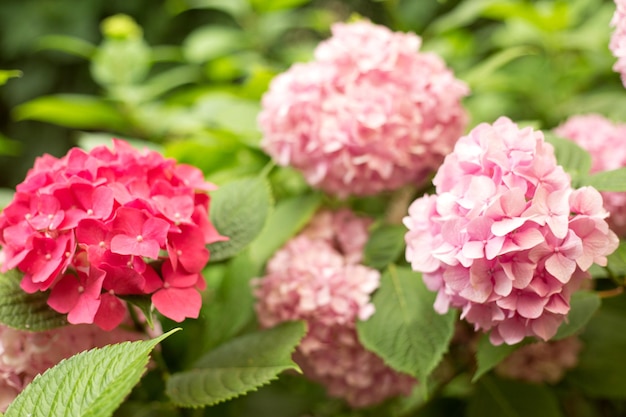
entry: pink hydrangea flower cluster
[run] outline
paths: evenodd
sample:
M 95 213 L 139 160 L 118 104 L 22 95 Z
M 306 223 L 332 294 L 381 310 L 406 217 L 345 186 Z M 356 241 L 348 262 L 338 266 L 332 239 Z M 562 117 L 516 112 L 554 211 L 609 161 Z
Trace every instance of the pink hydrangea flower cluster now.
M 592 160 L 592 173 L 626 167 L 626 124 L 617 124 L 598 114 L 574 115 L 555 129 L 555 133 L 565 138 L 571 139 L 591 154 Z M 609 225 L 620 236 L 626 235 L 626 193 L 614 192 L 601 192 L 604 202 L 604 207 L 610 212 Z
M 570 296 L 588 275 L 587 271 L 593 263 L 606 265 L 606 258 L 618 245 L 618 238 L 609 228 L 605 220 L 608 214 L 603 208 L 601 195 L 591 187 L 572 190 L 569 177 L 557 163 L 552 146 L 544 141 L 543 134 L 530 128 L 521 129 L 508 118 L 502 117 L 492 124 L 482 123 L 460 139 L 435 176 L 436 195 L 425 196 L 414 201 L 404 222 L 408 229 L 405 239 L 407 244 L 406 257 L 414 270 L 422 272 L 424 281 L 431 290 L 438 291 L 434 309 L 442 313 L 453 307 L 461 308 L 463 318 L 474 325 L 475 329 L 491 330 L 490 339 L 494 344 L 514 344 L 529 336 L 536 336 L 544 340 L 552 337 L 568 313 Z
M 147 338 L 145 334 L 120 328 L 110 331 L 103 331 L 95 325 L 84 325 L 68 326 L 42 332 L 30 332 L 13 329 L 0 324 L 0 411 L 4 412 L 8 406 L 21 391 L 39 374 L 54 366 L 61 361 L 83 351 L 119 342 L 139 340 Z
M 262 100 L 263 108 L 258 119 L 264 138 L 261 145 L 280 165 L 291 166 L 301 171 L 311 185 L 340 196 L 374 194 L 410 183 L 420 183 L 437 168 L 464 130 L 467 118 L 459 100 L 469 93 L 467 86 L 456 78 L 437 55 L 419 52 L 421 39 L 414 34 L 395 32 L 366 20 L 349 24 L 336 23 L 332 28 L 332 37 L 315 48 L 315 61 L 294 65 L 286 72 L 275 77 Z
M 621 74 L 622 82 L 626 88 L 626 0 L 615 0 L 616 10 L 611 21 L 611 25 L 615 28 L 610 41 L 609 46 L 613 54 L 619 60 L 613 65 L 613 70 Z
M 181 321 L 186 317 L 197 317 L 201 304 L 200 290 L 206 285 L 200 272 L 210 258 L 206 244 L 223 239 L 208 220 L 209 197 L 206 191 L 213 189 L 213 185 L 206 182 L 200 170 L 165 158 L 155 152 L 139 152 L 122 140 L 115 140 L 113 149 L 101 146 L 89 152 L 76 148 L 60 159 L 47 155 L 39 158 L 22 183 L 17 186 L 14 200 L 0 213 L 0 241 L 5 257 L 2 271 L 17 268 L 24 273 L 21 286 L 26 292 L 49 291 L 48 306 L 61 313 L 66 313 L 69 323 L 94 323 L 108 331 L 119 325 L 126 312 L 126 304 L 121 297 L 129 295 L 149 296 L 156 309 L 173 320 Z
M 294 320 L 305 320 L 308 325 L 308 332 L 298 348 L 294 358 L 308 377 L 325 385 L 330 395 L 343 398 L 353 407 L 363 407 L 378 403 L 389 397 L 409 393 L 416 381 L 409 376 L 398 373 L 385 365 L 379 357 L 364 348 L 359 341 L 355 327 L 357 319 L 365 320 L 373 314 L 374 308 L 370 301 L 370 295 L 379 286 L 380 272 L 360 264 L 363 249 L 368 237 L 368 220 L 357 217 L 347 209 L 336 212 L 323 211 L 319 213 L 305 230 L 286 244 L 268 263 L 266 276 L 255 281 L 256 309 L 260 323 L 265 327 L 270 327 L 282 322 Z
M 576 337 L 570 337 L 558 341 L 538 342 L 520 347 L 496 366 L 495 370 L 498 375 L 513 379 L 534 383 L 549 383 L 554 384 L 560 381 L 568 370 L 573 368 L 578 364 L 579 354 L 583 346 L 581 341 Z

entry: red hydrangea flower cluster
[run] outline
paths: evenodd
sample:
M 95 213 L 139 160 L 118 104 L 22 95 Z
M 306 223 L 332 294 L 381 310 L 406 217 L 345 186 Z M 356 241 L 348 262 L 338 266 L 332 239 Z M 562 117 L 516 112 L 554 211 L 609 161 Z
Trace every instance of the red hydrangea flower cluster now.
M 69 323 L 94 323 L 104 329 L 112 329 L 122 322 L 127 306 L 120 297 L 134 295 L 149 295 L 155 308 L 164 315 L 179 322 L 186 317 L 197 317 L 201 304 L 200 290 L 206 285 L 200 272 L 210 258 L 206 244 L 223 239 L 208 220 L 209 197 L 206 191 L 213 189 L 213 185 L 205 182 L 200 170 L 164 158 L 156 152 L 139 152 L 123 141 L 115 140 L 113 149 L 98 147 L 89 152 L 76 148 L 60 159 L 47 155 L 39 158 L 22 183 L 17 186 L 14 200 L 0 213 L 0 240 L 5 256 L 3 270 L 17 268 L 24 273 L 21 286 L 26 292 L 49 291 L 48 305 L 60 313 L 67 313 Z
M 571 139 L 591 154 L 592 160 L 592 173 L 626 167 L 626 124 L 620 124 L 614 123 L 602 116 L 597 114 L 573 116 L 555 129 L 555 133 L 565 138 Z M 626 193 L 620 192 L 601 192 L 604 202 L 604 207 L 610 212 L 609 225 L 618 235 L 622 236 L 626 235 Z
M 30 332 L 13 329 L 0 324 L 0 412 L 4 412 L 8 406 L 21 391 L 39 374 L 54 366 L 63 360 L 83 351 L 115 343 L 145 339 L 149 336 L 142 333 L 119 328 L 112 331 L 104 331 L 93 325 L 84 325 L 68 326 L 42 332 Z M 161 333 L 160 328 L 153 336 Z
M 370 301 L 370 295 L 379 285 L 380 273 L 361 264 L 363 248 L 368 238 L 368 220 L 357 217 L 347 209 L 332 213 L 327 211 L 319 213 L 305 230 L 286 244 L 268 263 L 267 275 L 255 281 L 256 309 L 260 323 L 265 327 L 270 327 L 282 322 L 294 320 L 305 320 L 308 325 L 308 332 L 298 348 L 294 358 L 308 377 L 325 385 L 330 395 L 343 398 L 353 407 L 363 407 L 378 403 L 389 397 L 409 393 L 416 381 L 410 376 L 398 373 L 385 365 L 379 357 L 364 348 L 359 341 L 355 327 L 357 319 L 365 320 L 373 314 L 374 308 Z
M 474 324 L 475 329 L 491 330 L 490 339 L 495 344 L 520 342 L 525 336 L 537 336 L 545 341 L 552 337 L 568 313 L 570 296 L 588 275 L 587 270 L 594 263 L 606 266 L 606 256 L 618 246 L 618 240 L 605 221 L 608 214 L 603 208 L 601 195 L 591 187 L 572 190 L 569 177 L 555 159 L 553 147 L 544 141 L 543 134 L 530 128 L 519 129 L 511 120 L 501 117 L 493 125 L 482 123 L 460 139 L 435 176 L 436 195 L 426 196 L 414 201 L 404 222 L 409 229 L 405 237 L 407 245 L 406 257 L 414 269 L 423 273 L 423 278 L 430 290 L 438 291 L 434 309 L 443 313 L 451 307 L 462 309 L 461 317 Z
M 422 40 L 413 33 L 398 33 L 367 21 L 333 25 L 331 38 L 319 44 L 315 51 L 315 60 L 304 64 L 300 63 L 274 78 L 262 101 L 263 107 L 258 120 L 264 135 L 262 146 L 280 165 L 291 166 L 301 171 L 311 185 L 340 196 L 355 195 L 369 195 L 421 182 L 438 167 L 466 126 L 467 116 L 459 101 L 469 92 L 467 86 L 456 78 L 439 57 L 431 53 L 418 53 Z
M 610 41 L 609 46 L 613 54 L 619 60 L 613 65 L 613 70 L 621 74 L 622 82 L 626 88 L 626 0 L 615 0 L 616 10 L 611 21 L 611 26 L 615 27 L 615 28 Z

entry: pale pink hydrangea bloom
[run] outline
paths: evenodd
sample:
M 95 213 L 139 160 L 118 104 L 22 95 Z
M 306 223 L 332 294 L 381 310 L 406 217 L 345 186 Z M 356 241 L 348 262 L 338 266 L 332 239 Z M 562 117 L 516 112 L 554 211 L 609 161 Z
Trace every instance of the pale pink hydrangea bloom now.
M 62 360 L 83 351 L 119 342 L 139 340 L 147 338 L 145 334 L 120 328 L 110 331 L 104 331 L 94 325 L 86 325 L 73 325 L 42 332 L 30 332 L 13 329 L 0 324 L 0 411 L 4 412 L 13 399 L 39 374 L 54 366 Z
M 279 164 L 292 166 L 301 171 L 311 185 L 340 196 L 355 195 L 369 195 L 421 182 L 436 169 L 464 130 L 467 118 L 459 100 L 469 93 L 467 86 L 458 80 L 439 57 L 431 53 L 420 53 L 421 38 L 411 33 L 399 33 L 367 21 L 333 25 L 331 38 L 318 45 L 313 62 L 295 64 L 286 72 L 275 77 L 262 101 L 263 107 L 258 119 L 264 138 L 261 145 Z
M 615 0 L 616 10 L 611 20 L 611 24 L 615 29 L 612 35 L 609 46 L 613 54 L 619 60 L 613 65 L 613 70 L 621 74 L 622 82 L 626 88 L 626 0 Z
M 554 384 L 560 381 L 568 370 L 573 369 L 578 363 L 579 354 L 583 346 L 581 341 L 576 337 L 570 337 L 558 341 L 538 342 L 523 346 L 518 349 L 496 366 L 495 370 L 498 375 L 513 379 L 534 383 L 549 383 Z
M 596 114 L 572 116 L 554 130 L 556 134 L 572 140 L 590 153 L 592 158 L 592 173 L 626 167 L 626 124 L 614 123 L 603 116 Z M 609 211 L 610 215 L 608 222 L 612 229 L 620 236 L 626 235 L 626 193 L 620 192 L 601 192 L 604 202 L 604 207 Z
M 156 152 L 139 152 L 121 140 L 115 140 L 113 149 L 101 146 L 87 152 L 76 147 L 59 159 L 49 155 L 39 158 L 22 183 L 17 186 L 14 200 L 0 213 L 0 241 L 5 257 L 2 271 L 17 268 L 24 273 L 21 285 L 25 292 L 50 291 L 48 306 L 61 313 L 68 313 L 67 319 L 71 324 L 94 323 L 109 331 L 122 322 L 127 306 L 120 297 L 128 295 L 143 295 L 150 297 L 156 309 L 164 315 L 176 321 L 181 321 L 186 317 L 198 317 L 202 299 L 198 290 L 204 288 L 205 282 L 200 272 L 210 257 L 205 245 L 223 239 L 209 222 L 208 213 L 210 198 L 206 192 L 215 188 L 205 181 L 201 170 L 164 158 Z
M 361 264 L 363 248 L 367 240 L 369 220 L 357 217 L 347 209 L 332 213 L 328 211 L 319 213 L 305 230 L 286 244 L 269 262 L 265 276 L 255 281 L 256 310 L 262 327 L 271 327 L 282 322 L 294 320 L 305 320 L 308 325 L 308 332 L 298 348 L 294 358 L 308 377 L 325 385 L 330 395 L 343 398 L 353 407 L 363 407 L 378 403 L 389 397 L 409 393 L 416 381 L 410 376 L 398 373 L 385 365 L 379 357 L 365 349 L 359 342 L 355 326 L 357 320 L 366 320 L 375 312 L 369 296 L 379 287 L 380 273 Z
M 495 344 L 520 342 L 525 336 L 536 336 L 546 341 L 553 336 L 569 311 L 570 296 L 589 275 L 586 271 L 594 263 L 606 266 L 606 258 L 618 245 L 618 238 L 609 228 L 605 220 L 608 214 L 602 207 L 602 197 L 594 188 L 586 187 L 572 191 L 569 177 L 557 163 L 552 146 L 544 141 L 543 134 L 530 128 L 519 129 L 510 119 L 502 117 L 492 124 L 482 123 L 460 139 L 435 176 L 436 195 L 425 196 L 414 201 L 404 222 L 408 229 L 406 257 L 414 270 L 422 272 L 428 288 L 438 293 L 434 308 L 442 314 L 452 307 L 461 308 L 461 317 L 474 325 L 475 329 L 491 330 L 490 339 Z

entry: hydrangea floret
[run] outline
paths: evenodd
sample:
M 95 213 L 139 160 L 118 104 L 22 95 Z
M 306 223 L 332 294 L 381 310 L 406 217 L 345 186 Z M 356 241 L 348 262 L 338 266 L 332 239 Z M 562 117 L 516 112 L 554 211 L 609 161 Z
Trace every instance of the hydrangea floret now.
M 626 167 L 626 124 L 620 123 L 615 123 L 599 114 L 574 115 L 554 130 L 559 136 L 572 140 L 590 153 L 592 160 L 591 173 L 616 169 Z M 612 229 L 620 236 L 626 235 L 626 193 L 620 192 L 601 192 L 605 209 L 611 214 L 607 220 Z
M 422 197 L 413 202 L 404 223 L 408 229 L 405 239 L 407 244 L 406 257 L 414 270 L 422 272 L 423 279 L 430 290 L 438 292 L 434 308 L 442 314 L 452 307 L 461 308 L 461 317 L 474 325 L 476 330 L 489 331 L 492 344 L 515 344 L 527 336 L 536 336 L 546 341 L 554 335 L 570 310 L 570 296 L 589 275 L 587 271 L 593 263 L 606 266 L 606 256 L 615 250 L 618 244 L 617 236 L 609 229 L 600 193 L 589 186 L 573 190 L 569 176 L 557 163 L 552 145 L 545 142 L 543 134 L 529 127 L 521 129 L 508 118 L 502 117 L 492 124 L 482 123 L 460 139 L 433 179 L 437 194 Z
M 0 240 L 5 258 L 2 270 L 17 268 L 24 273 L 20 286 L 25 292 L 49 291 L 48 306 L 61 313 L 66 313 L 69 324 L 94 323 L 108 331 L 119 325 L 128 311 L 123 296 L 144 296 L 150 298 L 156 310 L 177 322 L 187 317 L 197 317 L 201 304 L 200 290 L 206 285 L 200 272 L 209 259 L 208 243 L 223 240 L 208 219 L 210 196 L 206 193 L 216 187 L 206 182 L 200 170 L 168 159 L 153 151 L 140 152 L 121 140 L 114 140 L 112 149 L 100 145 L 89 152 L 74 147 L 62 159 L 48 155 L 38 158 L 22 183 L 17 186 L 13 201 L 0 213 Z
M 438 167 L 466 127 L 467 116 L 459 101 L 470 92 L 464 83 L 456 79 L 440 57 L 432 53 L 420 53 L 421 39 L 413 33 L 394 32 L 385 27 L 364 20 L 352 23 L 338 23 L 332 26 L 332 37 L 317 46 L 314 60 L 308 63 L 298 63 L 272 80 L 269 90 L 262 99 L 262 110 L 258 119 L 263 135 L 262 147 L 281 165 L 293 167 L 301 171 L 310 185 L 342 197 L 349 195 L 370 195 L 421 182 Z
M 612 69 L 620 74 L 623 85 L 626 87 L 626 0 L 615 0 L 616 9 L 611 20 L 611 25 L 615 28 L 610 40 L 609 47 L 613 54 L 617 59 L 617 60 Z
M 335 212 L 323 211 L 317 214 L 308 227 L 279 250 L 269 262 L 265 276 L 255 281 L 256 310 L 261 326 L 270 327 L 282 322 L 294 320 L 306 320 L 309 330 L 293 357 L 308 377 L 326 386 L 329 395 L 345 399 L 352 407 L 364 407 L 378 403 L 387 398 L 401 394 L 408 395 L 416 381 L 410 376 L 398 373 L 384 364 L 381 358 L 364 348 L 359 341 L 356 329 L 356 319 L 365 320 L 375 312 L 369 296 L 379 287 L 380 275 L 378 271 L 361 264 L 363 248 L 367 240 L 369 220 L 355 216 L 351 211 L 346 209 Z

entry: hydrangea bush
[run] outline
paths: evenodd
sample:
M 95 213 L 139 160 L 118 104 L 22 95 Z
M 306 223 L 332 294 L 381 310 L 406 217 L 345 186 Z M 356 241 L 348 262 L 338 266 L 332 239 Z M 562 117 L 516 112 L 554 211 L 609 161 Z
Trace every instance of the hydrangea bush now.
M 626 367 L 622 358 L 626 343 L 620 329 L 626 326 L 624 218 L 626 171 L 622 140 L 626 93 L 616 72 L 621 72 L 622 2 L 596 0 L 569 2 L 461 2 L 424 6 L 429 2 L 371 2 L 373 21 L 346 13 L 349 6 L 244 0 L 240 2 L 213 2 L 205 12 L 219 23 L 190 30 L 181 46 L 153 47 L 145 39 L 153 39 L 130 16 L 116 15 L 103 20 L 101 44 L 59 37 L 42 41 L 42 48 L 60 49 L 88 60 L 90 73 L 101 95 L 56 95 L 29 100 L 15 108 L 14 117 L 50 122 L 81 130 L 76 148 L 39 157 L 2 205 L 0 216 L 0 407 L 5 416 L 238 416 L 395 417 L 534 415 L 545 417 L 600 417 L 621 415 L 626 405 Z M 0 71 L 0 84 L 20 73 Z M 196 8 L 180 3 L 170 9 Z

